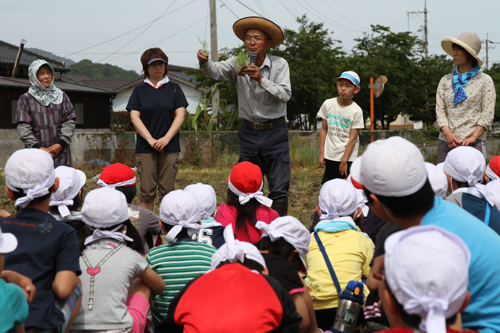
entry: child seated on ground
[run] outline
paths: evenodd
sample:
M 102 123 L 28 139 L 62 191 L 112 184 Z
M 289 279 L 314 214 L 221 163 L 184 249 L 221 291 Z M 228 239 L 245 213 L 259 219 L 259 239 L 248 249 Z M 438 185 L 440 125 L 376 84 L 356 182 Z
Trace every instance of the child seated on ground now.
M 110 188 L 101 188 L 89 192 L 85 199 L 82 209 L 82 222 L 85 226 L 78 229 L 81 252 L 80 265 L 84 270 L 81 278 L 83 289 L 83 304 L 71 330 L 100 331 L 119 330 L 123 332 L 144 333 L 150 301 L 152 295 L 157 295 L 164 290 L 165 284 L 159 275 L 148 267 L 147 262 L 141 254 L 143 247 L 140 236 L 129 220 L 126 198 L 123 193 Z
M 286 290 L 278 281 L 267 275 L 266 263 L 256 247 L 249 243 L 235 240 L 231 224 L 224 231 L 225 244 L 219 248 L 212 258 L 211 271 L 190 282 L 174 298 L 169 309 L 166 320 L 156 327 L 155 332 L 183 332 L 184 328 L 199 332 L 298 332 L 298 324 L 302 320 L 295 307 L 294 302 Z
M 278 217 L 273 221 L 269 225 L 261 222 L 257 222 L 256 227 L 263 230 L 262 238 L 256 245 L 264 257 L 270 276 L 278 280 L 287 290 L 292 297 L 296 306 L 297 312 L 301 315 L 302 320 L 299 326 L 299 332 L 317 332 L 317 327 L 312 300 L 302 278 L 305 274 L 305 259 L 309 250 L 310 234 L 306 227 L 298 220 L 291 216 Z
M 485 160 L 483 154 L 475 148 L 468 146 L 460 146 L 450 151 L 447 155 L 444 164 L 444 171 L 448 179 L 448 190 L 451 194 L 445 199 L 461 207 L 500 234 L 500 212 L 491 199 L 486 190 L 484 185 L 480 184 L 484 174 L 485 166 Z
M 232 224 L 236 239 L 252 243 L 257 243 L 261 238 L 262 232 L 255 227 L 256 221 L 261 221 L 268 224 L 279 216 L 277 212 L 270 208 L 272 204 L 272 200 L 264 196 L 262 191 L 263 183 L 263 179 L 261 169 L 256 165 L 249 162 L 241 162 L 233 167 L 230 175 L 228 179 L 227 203 L 220 205 L 215 220 L 225 226 Z
M 21 209 L 17 214 L 1 219 L 0 224 L 2 231 L 14 234 L 18 240 L 18 247 L 12 252 L 5 255 L 5 268 L 21 274 L 31 279 L 36 289 L 36 294 L 29 306 L 29 314 L 24 324 L 27 330 L 58 330 L 66 333 L 78 311 L 81 303 L 81 290 L 78 277 L 81 273 L 79 262 L 79 250 L 75 230 L 65 223 L 58 221 L 48 213 L 51 194 L 57 191 L 60 178 L 56 178 L 51 155 L 41 149 L 22 149 L 13 153 L 8 160 L 4 168 L 7 196 Z
M 154 299 L 151 312 L 154 326 L 166 318 L 170 303 L 176 294 L 189 282 L 209 270 L 211 259 L 216 250 L 212 245 L 197 242 L 191 238 L 201 227 L 200 220 L 200 209 L 196 198 L 191 194 L 182 190 L 175 190 L 163 197 L 160 207 L 160 220 L 162 230 L 166 235 L 166 239 L 168 243 L 151 249 L 146 258 L 150 267 L 160 275 L 166 284 L 165 290 Z
M 322 118 L 322 125 L 320 133 L 320 156 L 319 161 L 324 170 L 322 184 L 332 179 L 341 178 L 345 179 L 349 176 L 351 164 L 358 156 L 358 138 L 359 130 L 365 127 L 362 110 L 352 99 L 354 95 L 360 91 L 360 80 L 358 75 L 352 71 L 343 72 L 337 79 L 337 88 L 339 96 L 325 101 L 316 115 Z
M 133 205 L 132 202 L 136 196 L 137 190 L 135 172 L 129 167 L 120 163 L 115 163 L 105 167 L 101 173 L 100 178 L 97 184 L 106 187 L 114 188 L 124 194 L 127 200 L 128 206 L 128 213 L 130 221 L 140 234 L 144 249 L 142 250 L 146 253 L 152 248 L 157 235 L 161 234 L 161 228 L 159 224 L 159 217 L 151 211 L 146 208 L 139 205 Z
M 200 242 L 212 245 L 218 249 L 225 243 L 223 235 L 224 228 L 221 223 L 217 222 L 213 217 L 216 215 L 217 201 L 216 193 L 212 186 L 206 184 L 198 183 L 194 184 L 188 185 L 184 190 L 194 195 L 198 201 L 200 207 L 201 225 L 201 229 L 195 234 L 194 239 Z
M 59 178 L 59 187 L 57 191 L 52 194 L 49 204 L 50 209 L 49 212 L 53 217 L 62 222 L 64 222 L 73 227 L 81 220 L 81 214 L 77 210 L 83 201 L 83 187 L 86 182 L 86 175 L 80 170 L 65 166 L 60 166 L 55 169 L 55 176 Z
M 384 309 L 389 321 L 391 330 L 379 332 L 410 333 L 417 332 L 440 333 L 449 333 L 462 332 L 462 325 L 459 313 L 466 308 L 471 297 L 467 290 L 468 278 L 468 268 L 471 255 L 465 243 L 456 235 L 436 226 L 416 226 L 393 234 L 385 241 L 385 280 L 379 284 L 379 291 Z
M 319 222 L 316 226 L 309 245 L 309 252 L 306 257 L 307 273 L 306 284 L 313 301 L 317 323 L 320 329 L 327 330 L 332 327 L 340 300 L 339 295 L 329 271 L 324 257 L 317 242 L 315 234 L 318 236 L 325 248 L 338 280 L 341 289 L 344 290 L 350 280 L 362 281 L 366 279 L 370 270 L 370 264 L 373 254 L 373 242 L 367 237 L 360 233 L 358 228 L 355 224 L 352 216 L 357 212 L 358 204 L 356 190 L 352 184 L 344 180 L 334 179 L 325 183 L 321 189 L 319 196 L 319 204 L 322 214 Z M 365 300 L 370 292 L 365 288 Z M 363 323 L 361 315 L 358 323 Z
M 22 328 L 21 332 L 25 331 L 23 324 L 28 316 L 29 306 L 23 289 L 12 283 L 7 283 L 4 279 L 0 278 L 0 314 L 1 332 L 8 332 L 9 330 L 19 326 L 18 330 Z M 4 266 L 4 254 L 9 253 L 15 250 L 18 244 L 16 237 L 12 234 L 8 233 L 3 233 L 0 228 L 0 274 L 2 273 Z

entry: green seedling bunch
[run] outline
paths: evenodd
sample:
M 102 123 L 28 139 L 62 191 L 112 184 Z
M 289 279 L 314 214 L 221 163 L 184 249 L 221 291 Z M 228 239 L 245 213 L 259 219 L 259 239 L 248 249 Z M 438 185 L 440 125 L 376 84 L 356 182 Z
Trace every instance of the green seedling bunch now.
M 243 50 L 241 51 L 235 55 L 235 67 L 238 68 L 243 65 L 249 65 L 248 54 L 245 50 Z
M 206 53 L 208 53 L 208 42 L 206 40 L 202 41 L 199 37 L 197 37 L 200 43 L 202 50 Z

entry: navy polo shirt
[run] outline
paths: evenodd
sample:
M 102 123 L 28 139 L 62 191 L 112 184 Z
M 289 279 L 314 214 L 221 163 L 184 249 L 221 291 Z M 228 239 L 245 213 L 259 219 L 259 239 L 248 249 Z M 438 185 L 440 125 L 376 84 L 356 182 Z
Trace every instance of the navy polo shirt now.
M 182 107 L 187 107 L 188 103 L 180 86 L 176 83 L 169 81 L 168 83 L 156 88 L 147 83 L 143 83 L 135 87 L 129 100 L 126 109 L 129 111 L 135 110 L 141 112 L 141 119 L 153 138 L 158 139 L 166 135 L 174 120 L 175 110 Z M 137 133 L 136 153 L 151 153 L 155 151 L 142 136 Z M 180 152 L 180 134 L 178 132 L 164 149 L 164 151 L 176 152 Z

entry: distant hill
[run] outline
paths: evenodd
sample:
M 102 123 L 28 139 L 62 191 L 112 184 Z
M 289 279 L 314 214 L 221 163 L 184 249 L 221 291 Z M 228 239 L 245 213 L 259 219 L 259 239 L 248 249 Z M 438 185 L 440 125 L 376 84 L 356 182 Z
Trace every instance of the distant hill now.
M 26 50 L 39 54 L 43 56 L 60 62 L 64 62 L 67 68 L 76 63 L 76 62 L 70 59 L 58 56 L 50 52 L 36 48 L 26 48 Z
M 106 63 L 107 64 L 93 63 L 89 59 L 84 59 L 77 63 L 71 65 L 71 73 L 85 75 L 93 79 L 113 79 L 126 78 L 135 79 L 141 77 L 138 73 L 132 70 L 125 70 L 120 67 Z

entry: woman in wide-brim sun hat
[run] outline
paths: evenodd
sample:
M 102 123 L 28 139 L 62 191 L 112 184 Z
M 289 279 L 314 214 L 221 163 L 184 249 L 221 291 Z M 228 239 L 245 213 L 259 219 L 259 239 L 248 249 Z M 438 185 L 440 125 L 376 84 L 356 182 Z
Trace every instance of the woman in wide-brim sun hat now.
M 485 131 L 489 129 L 493 120 L 496 96 L 495 88 L 491 77 L 479 70 L 484 62 L 478 57 L 481 47 L 481 41 L 475 33 L 465 32 L 457 38 L 449 37 L 444 37 L 441 43 L 444 51 L 451 56 L 456 67 L 453 72 L 444 76 L 438 86 L 436 98 L 436 128 L 440 131 L 438 147 L 438 163 L 444 162 L 447 154 L 450 150 L 462 145 L 471 146 L 479 150 L 485 155 Z

